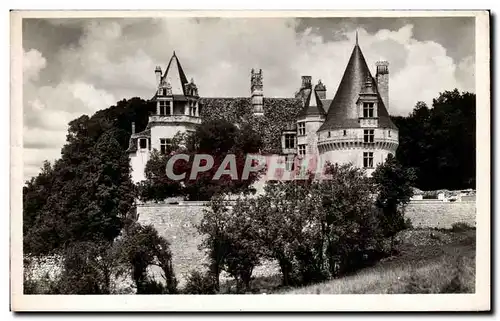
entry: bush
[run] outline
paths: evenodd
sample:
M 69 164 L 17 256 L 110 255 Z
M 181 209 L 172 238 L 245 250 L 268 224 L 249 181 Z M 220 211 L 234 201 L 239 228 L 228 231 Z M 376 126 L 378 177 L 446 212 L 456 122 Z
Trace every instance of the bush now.
M 470 230 L 472 230 L 476 229 L 467 223 L 463 222 L 452 223 L 452 229 L 451 227 L 452 232 L 462 232 Z
M 197 271 L 191 271 L 188 277 L 187 282 L 182 292 L 185 294 L 217 294 L 215 279 L 214 281 L 214 275 L 208 272 L 204 273 Z

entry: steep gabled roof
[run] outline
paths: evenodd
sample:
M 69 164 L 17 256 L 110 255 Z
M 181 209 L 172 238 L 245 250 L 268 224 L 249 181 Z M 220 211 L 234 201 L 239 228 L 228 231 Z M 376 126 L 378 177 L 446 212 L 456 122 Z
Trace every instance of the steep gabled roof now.
M 163 76 L 162 80 L 170 84 L 173 95 L 185 95 L 185 86 L 188 82 L 187 78 L 177 57 L 174 50 L 174 52 L 171 58 Z
M 318 131 L 343 128 L 351 128 L 360 127 L 359 121 L 357 117 L 356 108 L 356 103 L 366 81 L 369 77 L 373 79 L 359 45 L 356 43 L 336 93 L 328 109 L 328 113 L 325 121 Z M 377 91 L 378 106 L 377 110 L 379 127 L 397 129 L 390 119 L 388 113 L 378 92 Z
M 325 112 L 322 106 L 322 102 L 318 97 L 316 91 L 311 89 L 307 89 L 308 93 L 304 103 L 304 106 L 298 115 L 298 117 L 317 116 L 319 115 L 324 116 Z

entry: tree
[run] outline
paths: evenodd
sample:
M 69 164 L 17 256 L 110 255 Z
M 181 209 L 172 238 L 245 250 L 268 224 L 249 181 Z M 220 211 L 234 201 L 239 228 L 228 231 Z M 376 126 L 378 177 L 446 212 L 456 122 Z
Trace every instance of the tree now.
M 256 224 L 252 221 L 254 216 L 251 212 L 255 210 L 255 206 L 251 200 L 244 200 L 238 199 L 234 205 L 227 220 L 224 231 L 225 235 L 224 238 L 227 243 L 226 253 L 223 257 L 223 268 L 236 280 L 236 290 L 238 294 L 241 291 L 245 292 L 249 290 L 253 271 L 255 267 L 259 264 L 262 253 L 257 235 L 258 233 Z
M 119 244 L 122 262 L 129 264 L 132 270 L 132 276 L 136 284 L 137 290 L 137 294 L 173 294 L 177 293 L 177 284 L 172 265 L 172 256 L 169 242 L 158 234 L 157 230 L 152 225 L 144 226 L 136 223 L 128 228 Z M 152 265 L 156 265 L 160 267 L 162 271 L 162 275 L 165 286 L 149 278 L 147 274 L 147 268 Z
M 208 209 L 204 209 L 203 213 L 204 213 L 202 220 L 197 227 L 200 234 L 205 235 L 205 237 L 199 249 L 207 249 L 209 258 L 209 270 L 214 280 L 216 292 L 220 290 L 220 274 L 223 269 L 224 259 L 227 253 L 228 241 L 226 238 L 225 230 L 228 220 L 227 218 L 229 210 L 222 196 L 216 195 L 211 200 L 208 205 Z
M 413 190 L 412 186 L 414 182 L 415 178 L 413 170 L 404 168 L 390 153 L 385 162 L 379 165 L 373 173 L 372 178 L 375 184 L 377 193 L 376 204 L 381 211 L 381 224 L 384 235 L 391 238 L 391 252 L 393 248 L 394 238 L 395 234 L 406 227 L 403 215 L 405 207 L 413 194 Z
M 399 130 L 399 145 L 396 157 L 404 167 L 416 169 L 416 187 L 425 190 L 475 188 L 475 154 L 476 148 L 475 141 L 476 105 L 475 94 L 464 92 L 460 93 L 456 88 L 455 90 L 442 92 L 434 99 L 432 108 L 427 107 L 425 103 L 419 101 L 411 114 L 406 117 L 392 117 Z

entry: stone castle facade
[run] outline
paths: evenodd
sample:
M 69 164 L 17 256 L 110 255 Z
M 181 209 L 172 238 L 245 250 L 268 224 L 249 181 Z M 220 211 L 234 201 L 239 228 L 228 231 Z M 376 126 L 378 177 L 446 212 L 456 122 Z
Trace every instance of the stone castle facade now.
M 398 144 L 398 130 L 391 120 L 388 113 L 389 101 L 389 74 L 388 63 L 384 61 L 377 62 L 375 78 L 371 74 L 357 40 L 342 78 L 333 99 L 327 99 L 325 85 L 320 81 L 313 87 L 311 76 L 302 76 L 301 86 L 293 98 L 264 98 L 263 74 L 261 70 L 251 70 L 251 97 L 227 98 L 200 98 L 197 86 L 192 79 L 188 81 L 175 51 L 164 73 L 160 67 L 155 69 L 157 89 L 152 101 L 156 104 L 156 111 L 149 116 L 149 120 L 146 130 L 136 133 L 133 125 L 129 149 L 133 182 L 145 180 L 144 169 L 153 149 L 163 152 L 167 151 L 173 137 L 178 133 L 194 132 L 199 124 L 213 111 L 212 118 L 225 109 L 233 120 L 237 109 L 247 105 L 250 113 L 259 118 L 269 118 L 267 123 L 272 130 L 263 130 L 272 154 L 282 155 L 288 168 L 293 167 L 294 158 L 315 155 L 323 162 L 328 161 L 341 164 L 350 163 L 362 168 L 370 175 L 378 164 L 384 162 L 389 154 L 395 154 Z M 276 117 L 276 109 L 287 108 L 286 116 Z

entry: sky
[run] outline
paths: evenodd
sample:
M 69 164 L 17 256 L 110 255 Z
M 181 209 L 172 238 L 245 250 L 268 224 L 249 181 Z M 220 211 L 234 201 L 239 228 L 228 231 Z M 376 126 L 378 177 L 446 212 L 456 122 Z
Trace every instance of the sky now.
M 475 92 L 475 35 L 474 18 L 462 17 L 428 17 L 424 18 L 213 18 L 167 18 L 23 19 L 23 104 L 24 178 L 28 179 L 37 174 L 44 160 L 52 161 L 60 156 L 60 150 L 65 142 L 68 122 L 84 114 L 91 115 L 98 110 L 108 108 L 120 100 L 135 97 L 149 99 L 155 92 L 155 65 L 165 69 L 174 49 L 188 78 L 193 78 L 202 97 L 248 97 L 250 93 L 250 69 L 263 69 L 264 95 L 270 97 L 292 97 L 300 86 L 302 74 L 311 76 L 315 84 L 321 79 L 327 88 L 327 98 L 333 98 L 353 48 L 357 30 L 361 49 L 374 76 L 376 60 L 389 61 L 389 113 L 393 115 L 408 115 L 419 100 L 431 105 L 440 92 L 457 88 L 462 91 Z

